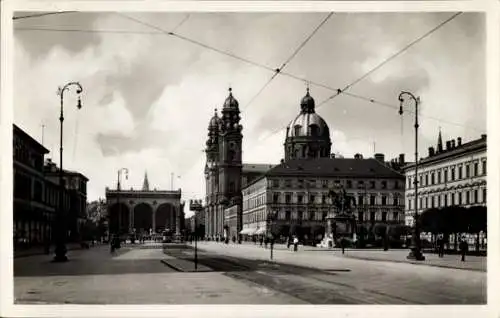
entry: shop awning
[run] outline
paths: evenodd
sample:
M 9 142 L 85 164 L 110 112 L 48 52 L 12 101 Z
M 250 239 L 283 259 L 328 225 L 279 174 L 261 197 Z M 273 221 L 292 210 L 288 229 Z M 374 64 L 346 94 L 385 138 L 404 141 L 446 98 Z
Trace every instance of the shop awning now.
M 261 227 L 257 229 L 254 234 L 256 235 L 260 235 L 265 234 L 266 230 L 264 227 Z

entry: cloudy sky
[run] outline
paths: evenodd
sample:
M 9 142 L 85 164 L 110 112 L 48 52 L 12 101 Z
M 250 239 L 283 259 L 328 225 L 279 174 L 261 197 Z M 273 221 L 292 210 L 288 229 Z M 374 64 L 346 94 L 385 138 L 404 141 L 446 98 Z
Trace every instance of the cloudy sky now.
M 272 69 L 280 67 L 326 17 L 329 13 L 126 13 L 127 16 L 153 26 L 148 27 L 116 13 L 76 13 L 71 13 L 15 20 L 14 122 L 38 140 L 42 140 L 42 125 L 45 125 L 43 143 L 52 153 L 48 156 L 58 163 L 59 99 L 56 93 L 58 86 L 77 80 L 84 86 L 82 110 L 77 111 L 74 90 L 65 95 L 65 168 L 80 171 L 89 177 L 88 193 L 89 201 L 104 196 L 106 186 L 116 187 L 116 170 L 126 166 L 130 171 L 125 187 L 140 188 L 146 169 L 151 187 L 170 190 L 171 172 L 175 175 L 174 188 L 182 187 L 184 199 L 202 198 L 204 191 L 204 149 L 208 122 L 215 108 L 221 108 L 231 86 L 242 110 L 244 163 L 278 163 L 283 156 L 284 127 L 299 113 L 299 103 L 306 90 L 306 82 L 280 74 L 254 99 L 273 73 L 266 69 L 217 52 L 189 41 L 195 41 Z M 380 102 L 374 103 L 347 95 L 340 95 L 316 110 L 330 125 L 333 150 L 349 158 L 358 152 L 371 157 L 374 149 L 390 158 L 405 152 L 408 159 L 413 157 L 413 106 L 407 103 L 402 120 L 398 113 L 398 93 L 407 89 L 422 98 L 420 151 L 425 156 L 428 147 L 435 144 L 440 126 L 445 140 L 461 136 L 465 141 L 477 138 L 486 131 L 485 78 L 485 17 L 478 13 L 463 13 L 349 89 L 350 93 Z M 334 13 L 286 66 L 282 72 L 333 88 L 342 88 L 361 77 L 387 58 L 453 15 L 449 13 Z M 311 84 L 311 93 L 318 104 L 333 94 L 331 90 Z M 165 35 L 154 28 L 175 32 L 184 38 Z M 18 11 L 17 16 L 30 14 Z

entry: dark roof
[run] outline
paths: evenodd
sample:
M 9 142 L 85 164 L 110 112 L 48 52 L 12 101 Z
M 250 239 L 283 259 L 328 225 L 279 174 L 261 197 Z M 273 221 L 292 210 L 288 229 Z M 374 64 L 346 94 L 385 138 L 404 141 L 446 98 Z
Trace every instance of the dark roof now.
M 43 154 L 46 154 L 50 152 L 50 151 L 41 144 L 22 129 L 15 124 L 13 124 L 13 131 L 14 135 L 18 135 L 21 138 L 27 141 L 38 151 Z
M 275 164 L 255 164 L 247 163 L 249 164 L 244 163 L 242 168 L 242 172 L 245 173 L 259 173 L 263 174 L 267 172 L 272 168 L 276 166 Z
M 272 169 L 265 175 L 270 176 L 292 176 L 317 177 L 322 176 L 329 177 L 333 177 L 386 178 L 404 178 L 404 175 L 394 170 L 373 158 L 364 159 L 344 158 L 318 158 L 314 159 L 302 159 L 288 160 Z
M 438 161 L 447 160 L 454 157 L 458 157 L 462 155 L 477 151 L 481 151 L 486 150 L 487 144 L 486 135 L 482 135 L 480 139 L 473 140 L 450 149 L 446 149 L 431 156 L 426 157 L 419 160 L 419 165 L 433 163 Z M 405 170 L 414 169 L 416 163 L 412 162 L 414 163 L 409 163 L 402 168 Z

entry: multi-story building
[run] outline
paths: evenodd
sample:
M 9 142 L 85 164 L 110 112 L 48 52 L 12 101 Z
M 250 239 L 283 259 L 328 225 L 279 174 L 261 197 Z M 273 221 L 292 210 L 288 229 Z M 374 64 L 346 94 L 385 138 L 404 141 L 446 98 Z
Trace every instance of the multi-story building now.
M 13 138 L 14 198 L 13 214 L 15 247 L 20 243 L 31 245 L 53 239 L 53 228 L 55 216 L 59 209 L 59 198 L 60 192 L 58 176 L 54 176 L 54 171 L 58 171 L 57 167 L 49 160 L 44 167 L 44 157 L 49 151 L 15 124 L 13 127 Z M 70 184 L 63 193 L 63 207 L 69 217 L 69 229 L 74 235 L 78 234 L 79 225 L 86 214 L 86 183 L 88 179 L 79 173 L 65 171 L 64 176 L 67 185 Z M 68 181 L 75 180 L 75 175 L 78 180 L 77 185 Z
M 313 237 L 324 234 L 326 224 L 325 219 L 331 207 L 331 200 L 328 195 L 329 190 L 342 186 L 350 196 L 354 198 L 356 205 L 353 211 L 358 223 L 402 223 L 404 219 L 404 176 L 385 163 L 383 157 L 364 159 L 359 154 L 354 158 L 320 158 L 304 160 L 298 159 L 293 159 L 285 161 L 270 170 L 262 177 L 256 180 L 243 189 L 243 227 L 242 234 L 265 234 L 270 225 L 268 216 L 271 212 L 275 215 L 273 223 L 274 231 L 284 236 L 288 236 L 291 227 L 299 228 L 298 234 Z
M 454 205 L 468 207 L 475 205 L 481 205 L 486 206 L 487 190 L 486 182 L 487 178 L 487 150 L 485 133 L 478 139 L 462 144 L 462 138 L 458 137 L 456 141 L 452 140 L 445 142 L 447 147 L 443 148 L 441 132 L 439 134 L 437 148 L 429 147 L 427 157 L 420 159 L 418 166 L 418 202 L 415 202 L 415 163 L 404 166 L 407 190 L 405 194 L 406 206 L 405 219 L 407 225 L 413 226 L 413 217 L 416 203 L 419 214 L 430 208 L 440 208 Z
M 68 233 L 68 238 L 73 241 L 80 239 L 81 229 L 85 223 L 87 215 L 87 182 L 89 181 L 87 177 L 80 173 L 75 171 L 63 170 L 63 180 L 66 192 L 69 197 L 69 205 L 68 210 L 71 212 L 67 214 L 66 222 Z M 44 167 L 44 172 L 46 180 L 58 186 L 59 184 L 59 168 L 49 158 Z

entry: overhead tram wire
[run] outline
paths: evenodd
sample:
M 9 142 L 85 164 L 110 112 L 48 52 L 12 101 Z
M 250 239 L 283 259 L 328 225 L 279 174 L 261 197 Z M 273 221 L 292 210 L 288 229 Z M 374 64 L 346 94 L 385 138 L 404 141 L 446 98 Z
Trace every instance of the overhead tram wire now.
M 386 59 L 357 79 L 343 88 L 344 89 L 338 89 L 336 93 L 332 95 L 320 103 L 317 107 L 318 108 L 325 104 L 327 102 L 335 98 L 342 93 L 351 88 L 366 78 L 386 64 L 406 51 L 413 46 L 433 33 L 458 16 L 464 12 L 457 12 L 447 19 L 432 29 L 416 39 L 407 45 L 397 52 L 390 56 Z
M 257 93 L 249 102 L 242 111 L 248 110 L 248 108 L 257 98 L 274 79 L 287 65 L 299 52 L 307 43 L 317 32 L 329 19 L 335 12 L 330 12 L 322 21 L 311 33 L 299 46 L 292 54 L 292 55 L 285 60 L 279 68 L 275 69 L 273 74 L 271 77 Z
M 44 13 L 36 14 L 21 16 L 13 17 L 13 20 L 17 20 L 24 19 L 41 17 L 51 15 L 63 14 L 79 12 L 77 11 L 59 11 L 57 12 L 48 12 Z

